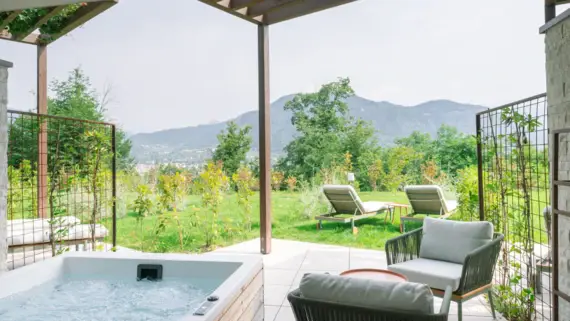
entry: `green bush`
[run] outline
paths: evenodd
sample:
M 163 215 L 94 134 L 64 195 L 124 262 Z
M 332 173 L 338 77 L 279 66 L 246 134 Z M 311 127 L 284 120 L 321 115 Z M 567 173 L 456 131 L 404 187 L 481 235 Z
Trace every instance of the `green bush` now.
M 461 219 L 462 220 L 469 221 L 474 219 L 478 220 L 479 214 L 478 180 L 478 172 L 476 166 L 471 166 L 466 168 L 459 170 L 456 184 L 456 188 L 458 205 L 458 213 Z

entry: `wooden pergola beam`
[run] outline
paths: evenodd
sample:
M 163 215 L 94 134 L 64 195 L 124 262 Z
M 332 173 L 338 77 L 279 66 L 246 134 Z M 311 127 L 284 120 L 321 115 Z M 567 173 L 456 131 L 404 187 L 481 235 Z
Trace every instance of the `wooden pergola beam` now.
M 230 0 L 229 3 L 229 7 L 232 9 L 236 10 L 246 8 L 258 3 L 262 2 L 264 0 Z
M 259 24 L 261 23 L 261 18 L 256 18 L 250 17 L 244 14 L 247 10 L 246 8 L 235 9 L 231 7 L 231 0 L 221 0 L 223 1 L 215 0 L 199 0 L 199 1 L 235 16 L 243 19 L 252 23 Z
M 341 5 L 356 1 L 358 0 L 305 0 L 301 2 L 295 2 L 295 5 L 285 6 L 280 10 L 274 10 L 264 15 L 263 22 L 269 25 L 281 22 L 328 9 Z
M 15 40 L 20 41 L 24 39 L 37 29 L 41 27 L 44 24 L 50 19 L 59 13 L 64 9 L 66 8 L 65 4 L 64 6 L 53 7 L 46 15 L 42 17 L 31 27 L 25 32 L 23 34 L 15 36 Z
M 35 8 L 40 8 L 53 7 L 64 6 L 72 4 L 83 3 L 91 3 L 95 2 L 108 1 L 106 0 L 2 0 L 0 3 L 0 12 L 20 10 Z
M 299 4 L 305 0 L 289 0 L 285 2 L 277 0 L 267 0 L 262 2 L 255 5 L 249 6 L 246 15 L 254 17 L 264 15 L 268 13 L 273 12 L 279 10 L 285 10 L 289 6 L 293 6 Z
M 260 24 L 269 25 L 292 19 L 324 10 L 337 6 L 353 2 L 358 0 L 199 0 L 199 1 L 221 10 L 230 14 L 256 24 Z
M 94 3 L 90 3 L 83 7 L 77 10 L 74 15 L 70 20 L 68 24 L 57 34 L 51 35 L 51 39 L 49 39 L 49 43 L 55 41 L 64 35 L 69 33 L 89 20 L 100 14 L 116 4 L 119 0 L 107 0 L 109 1 Z
M 36 45 L 38 41 L 39 37 L 39 35 L 35 33 L 30 34 L 25 37 L 25 38 L 20 40 L 16 40 L 11 34 L 7 33 L 4 31 L 0 30 L 0 39 L 5 40 L 21 43 Z
M 18 10 L 14 11 L 1 23 L 0 24 L 0 31 L 7 27 L 21 12 L 23 10 Z

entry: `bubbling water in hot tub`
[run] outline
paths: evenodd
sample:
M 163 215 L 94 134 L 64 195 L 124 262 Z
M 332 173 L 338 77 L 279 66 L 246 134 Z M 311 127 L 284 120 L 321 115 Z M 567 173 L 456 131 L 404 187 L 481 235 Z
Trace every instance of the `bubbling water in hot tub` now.
M 27 291 L 15 294 L 0 300 L 0 320 L 5 321 L 35 321 L 88 320 L 92 321 L 115 320 L 176 320 L 198 308 L 207 296 L 220 284 L 222 280 L 213 280 L 181 278 L 167 278 L 160 281 L 140 280 L 124 280 L 108 278 L 80 278 L 64 277 L 46 283 Z

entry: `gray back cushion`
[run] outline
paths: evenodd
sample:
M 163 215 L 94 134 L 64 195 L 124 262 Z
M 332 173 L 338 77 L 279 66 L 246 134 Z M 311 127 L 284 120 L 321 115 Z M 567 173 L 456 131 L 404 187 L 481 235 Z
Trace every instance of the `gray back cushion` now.
M 407 282 L 396 282 L 366 279 L 353 278 L 342 276 L 319 274 L 306 274 L 301 281 L 299 289 L 303 297 L 310 299 L 361 307 L 377 309 L 396 310 L 426 314 L 432 314 L 434 309 L 433 295 L 430 288 L 426 285 L 417 283 Z
M 354 214 L 357 208 L 363 213 L 364 209 L 362 203 L 357 193 L 351 185 L 323 185 L 323 191 L 325 195 L 335 210 L 336 213 L 341 214 Z
M 423 258 L 451 262 L 460 264 L 464 264 L 465 257 L 472 251 L 492 241 L 494 232 L 493 225 L 489 222 L 461 222 L 430 218 L 425 218 L 423 226 L 423 236 L 420 248 L 420 257 Z
M 405 192 L 415 214 L 445 214 L 449 212 L 447 208 L 442 189 L 436 185 L 414 185 L 405 187 Z

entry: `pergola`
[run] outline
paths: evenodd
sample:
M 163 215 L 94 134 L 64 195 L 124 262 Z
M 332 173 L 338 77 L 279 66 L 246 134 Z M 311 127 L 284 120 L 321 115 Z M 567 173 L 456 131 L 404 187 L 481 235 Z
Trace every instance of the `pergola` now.
M 271 132 L 270 128 L 269 51 L 269 43 L 268 26 L 307 15 L 352 2 L 357 0 L 198 0 L 213 7 L 257 25 L 258 43 L 258 84 L 259 118 L 260 200 L 260 238 L 261 242 L 260 249 L 262 254 L 269 254 L 271 250 L 271 196 L 270 173 L 271 169 L 270 146 Z
M 48 101 L 47 96 L 48 89 L 47 84 L 47 46 L 51 44 L 104 11 L 117 4 L 118 0 L 1 0 L 0 5 L 0 39 L 18 42 L 37 46 L 37 114 L 47 114 Z M 38 145 L 38 217 L 47 218 L 47 180 L 48 176 L 47 151 L 47 123 L 42 123 L 39 130 Z

